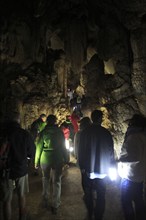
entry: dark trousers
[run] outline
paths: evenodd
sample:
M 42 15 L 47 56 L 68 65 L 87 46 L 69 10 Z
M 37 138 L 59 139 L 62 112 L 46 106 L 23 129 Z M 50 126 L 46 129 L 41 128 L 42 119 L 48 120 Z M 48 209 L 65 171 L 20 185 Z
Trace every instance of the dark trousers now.
M 122 179 L 121 186 L 121 199 L 123 211 L 124 212 L 125 220 L 142 220 L 146 219 L 145 207 L 143 195 L 143 182 L 139 183 L 130 181 L 126 179 Z
M 82 184 L 84 192 L 84 199 L 86 207 L 87 207 L 89 219 L 94 215 L 94 219 L 97 220 L 101 220 L 103 219 L 103 215 L 105 210 L 105 198 L 106 186 L 105 177 L 104 179 L 100 179 L 96 178 L 97 179 L 90 179 L 85 173 L 83 174 L 82 175 Z

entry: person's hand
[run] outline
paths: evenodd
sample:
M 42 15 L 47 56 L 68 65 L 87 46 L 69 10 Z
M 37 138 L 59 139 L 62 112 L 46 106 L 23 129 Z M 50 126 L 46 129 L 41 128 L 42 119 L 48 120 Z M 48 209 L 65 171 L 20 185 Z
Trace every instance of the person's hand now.
M 39 166 L 37 165 L 35 165 L 35 169 L 39 169 Z

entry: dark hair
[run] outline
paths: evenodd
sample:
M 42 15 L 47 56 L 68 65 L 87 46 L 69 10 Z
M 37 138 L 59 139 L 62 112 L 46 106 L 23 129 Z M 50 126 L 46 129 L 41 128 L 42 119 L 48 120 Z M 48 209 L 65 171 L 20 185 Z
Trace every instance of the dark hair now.
M 65 120 L 60 126 L 61 127 L 69 128 L 68 127 L 69 125 L 68 124 Z
M 47 117 L 46 114 L 41 114 L 40 117 L 41 118 Z
M 47 124 L 52 125 L 54 125 L 56 122 L 56 116 L 52 114 L 50 114 L 47 118 Z
M 94 110 L 91 114 L 91 118 L 93 122 L 97 123 L 102 121 L 102 117 L 103 115 L 102 111 L 98 110 Z

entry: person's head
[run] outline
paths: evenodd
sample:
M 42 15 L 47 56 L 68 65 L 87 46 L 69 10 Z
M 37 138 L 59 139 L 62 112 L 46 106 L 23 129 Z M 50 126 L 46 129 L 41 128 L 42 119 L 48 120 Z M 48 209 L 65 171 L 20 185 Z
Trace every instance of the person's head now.
M 66 117 L 66 123 L 71 123 L 71 117 L 72 116 L 68 115 Z
M 91 123 L 91 121 L 89 117 L 83 117 L 79 122 L 80 126 L 80 130 L 82 130 L 89 126 Z
M 68 128 L 68 124 L 65 120 L 60 126 L 62 128 Z
M 16 122 L 20 124 L 20 114 L 17 112 L 11 112 L 9 115 L 8 119 L 10 120 L 8 121 Z
M 47 118 L 48 117 L 44 114 L 41 114 L 39 118 L 44 122 L 46 122 Z
M 50 114 L 47 118 L 47 124 L 50 125 L 51 125 L 51 126 L 56 124 L 56 120 L 57 120 L 56 116 L 52 114 Z
M 146 121 L 145 117 L 139 114 L 134 114 L 133 116 L 129 121 L 129 126 L 138 127 L 144 128 L 146 123 Z
M 102 123 L 102 119 L 103 115 L 102 111 L 98 110 L 93 110 L 95 111 L 92 111 L 91 115 L 91 119 L 93 123 L 100 124 Z

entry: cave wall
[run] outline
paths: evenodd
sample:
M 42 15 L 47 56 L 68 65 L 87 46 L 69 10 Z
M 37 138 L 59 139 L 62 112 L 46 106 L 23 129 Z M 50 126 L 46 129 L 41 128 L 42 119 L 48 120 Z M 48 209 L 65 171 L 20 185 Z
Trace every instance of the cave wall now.
M 0 44 L 0 62 L 1 66 L 0 71 L 0 113 L 1 119 L 7 116 L 10 111 L 18 111 L 21 115 L 22 126 L 27 129 L 35 118 L 36 119 L 42 112 L 48 114 L 52 113 L 57 115 L 60 123 L 71 111 L 68 100 L 67 93 L 68 88 L 76 90 L 78 94 L 85 95 L 86 99 L 86 104 L 82 109 L 84 116 L 89 115 L 92 110 L 98 108 L 103 110 L 105 119 L 104 126 L 108 127 L 113 134 L 117 151 L 119 151 L 127 125 L 128 119 L 135 113 L 141 113 L 146 117 L 146 76 L 145 78 L 146 66 L 145 62 L 146 54 L 146 45 L 145 41 L 146 33 L 146 2 L 143 0 L 138 1 L 134 0 L 124 0 L 120 1 L 112 0 L 71 0 L 67 1 L 63 0 L 50 1 L 44 0 L 31 1 L 25 0 L 20 1 L 14 0 L 13 4 L 6 0 L 2 0 L 0 10 L 1 21 Z M 106 67 L 109 60 L 109 68 Z M 109 71 L 113 68 L 113 72 Z

